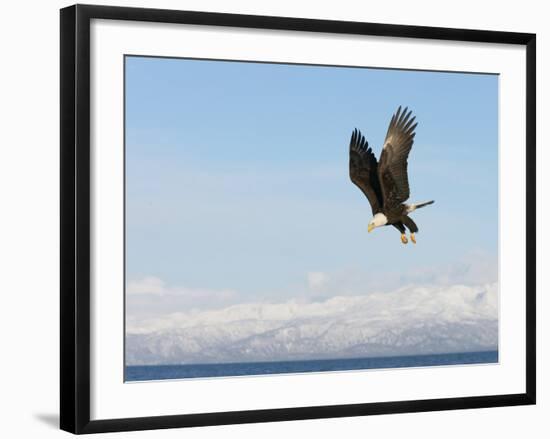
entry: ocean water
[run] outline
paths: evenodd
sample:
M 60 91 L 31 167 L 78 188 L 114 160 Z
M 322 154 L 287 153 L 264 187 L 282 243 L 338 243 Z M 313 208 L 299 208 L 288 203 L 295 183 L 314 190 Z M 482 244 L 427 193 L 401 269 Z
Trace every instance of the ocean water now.
M 390 368 L 415 367 L 469 364 L 498 363 L 498 351 L 486 351 L 482 352 L 473 352 L 442 354 L 363 358 L 310 360 L 234 363 L 207 364 L 163 365 L 141 366 L 125 366 L 125 381 L 141 381 L 192 378 L 221 377 L 252 375 L 278 374 L 337 371 Z

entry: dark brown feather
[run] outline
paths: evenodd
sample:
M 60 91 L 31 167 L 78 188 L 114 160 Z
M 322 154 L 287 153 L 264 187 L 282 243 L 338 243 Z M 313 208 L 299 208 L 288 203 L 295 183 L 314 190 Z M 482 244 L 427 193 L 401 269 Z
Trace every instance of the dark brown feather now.
M 408 156 L 412 147 L 417 123 L 414 123 L 415 117 L 411 117 L 412 111 L 407 111 L 406 107 L 402 112 L 400 106 L 397 111 L 393 116 L 390 122 L 379 162 L 378 171 L 384 208 L 385 211 L 391 211 L 407 200 L 410 195 L 407 166 L 408 166 Z
M 380 212 L 383 206 L 379 180 L 377 169 L 378 165 L 376 158 L 364 136 L 362 136 L 361 132 L 355 129 L 352 134 L 350 142 L 350 157 L 349 168 L 351 181 L 360 188 L 369 201 L 373 214 Z

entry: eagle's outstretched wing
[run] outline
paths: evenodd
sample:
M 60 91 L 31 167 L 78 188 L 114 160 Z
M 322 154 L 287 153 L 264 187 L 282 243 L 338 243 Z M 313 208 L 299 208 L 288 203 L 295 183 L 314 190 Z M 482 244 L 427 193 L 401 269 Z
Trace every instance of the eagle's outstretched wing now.
M 358 186 L 368 199 L 372 209 L 373 215 L 381 211 L 382 205 L 382 195 L 379 182 L 377 169 L 378 165 L 376 158 L 364 136 L 361 135 L 361 132 L 355 129 L 352 134 L 350 142 L 350 157 L 349 168 L 351 181 Z
M 407 107 L 402 112 L 400 106 L 397 111 L 393 116 L 390 122 L 381 154 L 378 169 L 378 173 L 381 186 L 384 209 L 388 211 L 402 203 L 409 198 L 410 192 L 408 180 L 407 163 L 409 153 L 412 147 L 416 129 L 415 117 L 410 118 L 412 111 L 407 112 Z

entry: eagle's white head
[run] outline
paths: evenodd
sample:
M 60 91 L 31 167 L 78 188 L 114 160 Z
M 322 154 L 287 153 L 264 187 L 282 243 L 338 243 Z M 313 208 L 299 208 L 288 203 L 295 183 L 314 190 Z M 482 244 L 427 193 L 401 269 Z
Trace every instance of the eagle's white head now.
M 368 232 L 370 232 L 374 229 L 378 227 L 386 225 L 388 220 L 386 216 L 382 213 L 376 213 L 371 220 L 368 225 Z

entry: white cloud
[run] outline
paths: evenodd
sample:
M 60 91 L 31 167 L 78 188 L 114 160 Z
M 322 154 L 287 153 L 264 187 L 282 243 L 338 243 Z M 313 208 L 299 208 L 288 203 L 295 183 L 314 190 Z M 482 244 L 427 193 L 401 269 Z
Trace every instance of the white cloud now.
M 129 281 L 126 290 L 126 319 L 131 322 L 146 319 L 169 319 L 168 315 L 174 313 L 182 311 L 188 312 L 194 310 L 226 306 L 240 299 L 236 291 L 229 289 L 210 289 L 168 285 L 160 277 L 148 276 L 143 278 Z
M 347 295 L 366 295 L 379 291 L 391 292 L 401 287 L 426 286 L 433 286 L 446 287 L 456 285 L 463 285 L 472 286 L 495 283 L 498 279 L 498 261 L 497 256 L 478 251 L 470 253 L 454 261 L 435 265 L 415 265 L 414 269 L 399 265 L 392 268 L 396 271 L 379 271 L 365 267 L 347 268 L 331 272 L 319 273 L 318 278 L 310 279 L 308 272 L 308 285 L 310 290 L 314 290 L 311 280 L 320 282 L 316 285 L 316 292 L 322 292 L 324 296 Z
M 131 295 L 138 294 L 146 294 L 163 295 L 166 290 L 164 281 L 156 277 L 150 276 L 141 279 L 128 282 L 126 293 Z
M 320 289 L 328 283 L 330 277 L 326 273 L 322 272 L 307 272 L 307 283 L 310 290 L 316 291 Z
M 152 276 L 148 276 L 138 280 L 129 281 L 125 292 L 129 295 L 143 295 L 166 296 L 181 296 L 189 298 L 204 299 L 228 299 L 236 296 L 236 291 L 228 289 L 218 289 L 220 290 L 193 288 L 167 286 L 164 281 L 159 278 Z

